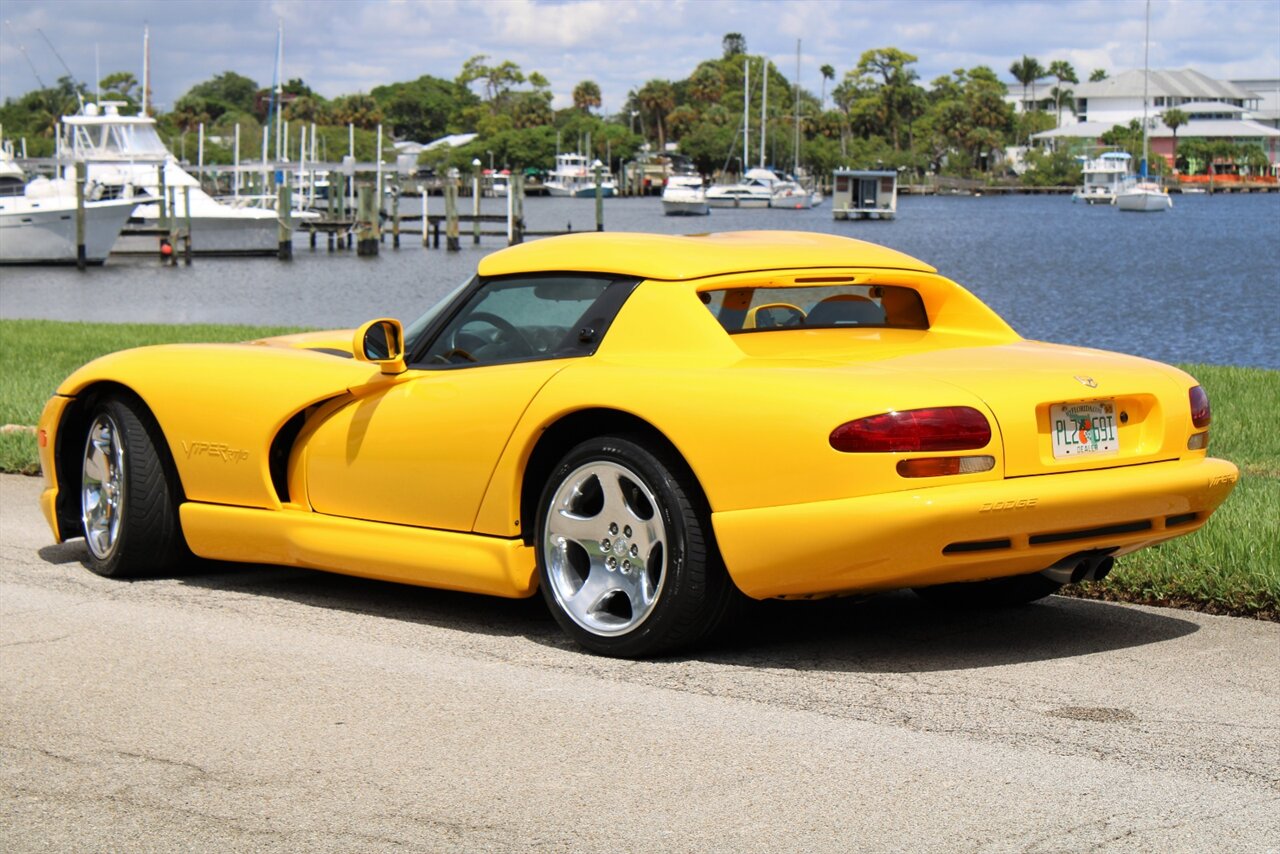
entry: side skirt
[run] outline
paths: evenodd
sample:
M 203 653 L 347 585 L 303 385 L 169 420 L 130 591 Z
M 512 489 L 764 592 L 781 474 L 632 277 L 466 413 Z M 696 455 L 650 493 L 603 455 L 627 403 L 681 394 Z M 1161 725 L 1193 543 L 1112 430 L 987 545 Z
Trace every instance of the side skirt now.
M 535 551 L 518 539 L 508 539 L 387 524 L 322 515 L 298 510 L 265 510 L 187 502 L 180 506 L 182 529 L 191 551 L 200 557 L 219 560 L 296 566 L 401 583 L 512 598 L 530 597 L 536 590 Z

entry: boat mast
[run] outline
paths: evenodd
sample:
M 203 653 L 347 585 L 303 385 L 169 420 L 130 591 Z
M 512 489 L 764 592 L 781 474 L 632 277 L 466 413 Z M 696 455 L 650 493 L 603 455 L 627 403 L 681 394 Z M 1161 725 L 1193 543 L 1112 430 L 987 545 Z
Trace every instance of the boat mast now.
M 765 167 L 767 131 L 767 108 L 768 70 L 769 62 L 766 57 L 763 63 L 762 72 L 762 99 L 761 132 L 759 164 L 760 169 Z
M 793 176 L 799 174 L 800 132 L 800 84 L 801 58 L 801 40 L 797 38 L 797 55 L 796 74 L 794 90 L 795 112 L 794 145 Z
M 1143 179 L 1147 178 L 1148 174 L 1148 98 L 1149 76 L 1149 35 L 1150 13 L 1150 0 L 1146 1 L 1146 17 L 1144 39 L 1144 84 L 1143 107 L 1143 141 L 1142 158 L 1140 166 L 1140 172 Z
M 282 156 L 282 124 L 281 120 L 282 104 L 282 83 L 281 78 L 283 51 L 283 23 L 281 18 L 278 23 L 278 38 L 275 71 L 275 85 L 273 89 L 273 111 L 275 115 L 275 158 L 278 162 Z
M 744 61 L 744 106 L 743 129 L 743 152 L 742 156 L 743 172 L 743 179 L 748 168 L 749 146 L 749 95 L 750 63 L 749 59 Z
M 144 24 L 144 58 L 142 88 L 142 106 L 141 115 L 146 116 L 150 115 L 149 102 L 150 91 L 149 76 L 149 27 Z

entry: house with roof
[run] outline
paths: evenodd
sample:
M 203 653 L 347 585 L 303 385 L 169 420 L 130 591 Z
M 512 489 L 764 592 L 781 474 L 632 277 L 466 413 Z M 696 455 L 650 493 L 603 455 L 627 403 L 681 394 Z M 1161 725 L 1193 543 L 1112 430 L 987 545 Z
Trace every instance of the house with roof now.
M 1176 138 L 1224 139 L 1236 143 L 1258 144 L 1267 155 L 1272 174 L 1280 174 L 1280 129 L 1266 121 L 1275 109 L 1267 110 L 1276 81 L 1246 81 L 1260 85 L 1261 92 L 1237 82 L 1216 80 L 1192 69 L 1172 71 L 1153 70 L 1146 73 L 1145 88 L 1148 101 L 1148 132 L 1152 156 L 1161 156 L 1172 166 L 1176 133 L 1162 121 L 1163 112 L 1176 107 L 1188 116 L 1188 122 L 1177 128 Z M 1081 148 L 1098 144 L 1102 135 L 1117 125 L 1124 126 L 1143 117 L 1144 71 L 1134 69 L 1100 81 L 1075 84 L 1073 94 L 1075 111 L 1063 110 L 1060 126 L 1031 136 L 1034 143 Z M 1048 87 L 1040 86 L 1036 90 L 1037 102 L 1044 103 L 1040 96 Z

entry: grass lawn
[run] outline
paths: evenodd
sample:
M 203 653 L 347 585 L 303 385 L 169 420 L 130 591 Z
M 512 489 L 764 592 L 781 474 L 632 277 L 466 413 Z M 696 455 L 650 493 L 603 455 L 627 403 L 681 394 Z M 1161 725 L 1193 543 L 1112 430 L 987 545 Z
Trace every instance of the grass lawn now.
M 1201 365 L 1183 365 L 1207 388 L 1213 407 L 1210 452 L 1240 466 L 1242 478 L 1233 493 L 1201 531 L 1120 559 L 1114 572 L 1103 582 L 1069 587 L 1070 594 L 1099 598 L 1172 605 L 1280 620 L 1280 432 L 1274 429 L 1275 413 L 1280 412 L 1280 371 Z M 0 425 L 35 425 L 42 407 L 59 382 L 79 366 L 97 356 L 120 349 L 158 343 L 240 341 L 298 330 L 248 326 L 101 324 L 0 320 L 0 363 L 4 383 L 0 384 Z M 0 471 L 35 474 L 38 470 L 34 435 L 26 431 L 0 433 Z

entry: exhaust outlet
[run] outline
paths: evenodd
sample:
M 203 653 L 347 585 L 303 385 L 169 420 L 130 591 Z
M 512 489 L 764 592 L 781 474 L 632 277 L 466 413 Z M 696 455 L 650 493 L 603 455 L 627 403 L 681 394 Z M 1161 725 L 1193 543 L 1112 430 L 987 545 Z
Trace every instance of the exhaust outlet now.
M 1084 581 L 1100 581 L 1110 573 L 1114 565 L 1114 559 L 1109 552 L 1095 552 L 1075 553 L 1060 560 L 1039 573 L 1045 577 L 1059 584 L 1072 584 Z

